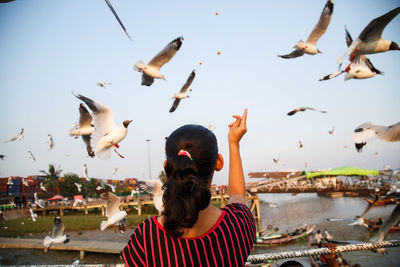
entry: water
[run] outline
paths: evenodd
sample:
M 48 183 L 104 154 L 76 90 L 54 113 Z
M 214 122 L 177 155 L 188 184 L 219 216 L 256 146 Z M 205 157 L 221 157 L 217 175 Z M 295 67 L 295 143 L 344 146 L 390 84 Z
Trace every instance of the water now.
M 261 228 L 265 228 L 270 224 L 275 227 L 279 227 L 280 231 L 293 230 L 305 223 L 309 225 L 316 224 L 316 229 L 325 230 L 326 228 L 335 240 L 349 240 L 368 241 L 376 232 L 371 231 L 362 226 L 358 227 L 349 226 L 347 222 L 333 222 L 325 220 L 331 218 L 353 219 L 356 215 L 360 215 L 367 206 L 367 202 L 362 198 L 343 197 L 341 198 L 331 198 L 319 197 L 315 194 L 300 194 L 296 195 L 286 194 L 262 194 L 258 196 L 262 201 L 275 203 L 279 204 L 277 208 L 272 208 L 266 203 L 261 202 L 262 219 Z M 343 257 L 354 264 L 358 263 L 362 266 L 400 266 L 400 247 L 387 249 L 390 255 L 382 255 L 368 251 L 362 251 L 343 253 Z M 308 244 L 305 240 L 284 245 L 268 247 L 258 247 L 252 252 L 256 254 L 281 251 L 285 251 L 308 248 Z M 366 218 L 371 219 L 376 219 L 380 217 L 386 218 L 394 208 L 394 204 L 382 207 L 374 207 L 367 213 Z M 386 240 L 400 240 L 400 232 L 389 233 Z

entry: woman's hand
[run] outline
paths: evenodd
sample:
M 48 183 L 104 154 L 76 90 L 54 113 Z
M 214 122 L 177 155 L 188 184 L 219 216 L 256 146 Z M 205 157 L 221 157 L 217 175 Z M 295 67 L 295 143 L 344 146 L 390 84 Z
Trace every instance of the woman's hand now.
M 233 115 L 233 116 L 236 120 L 228 125 L 230 128 L 228 135 L 228 141 L 230 145 L 233 144 L 238 144 L 241 139 L 243 136 L 247 131 L 246 123 L 247 117 L 247 107 L 244 111 L 243 116 Z

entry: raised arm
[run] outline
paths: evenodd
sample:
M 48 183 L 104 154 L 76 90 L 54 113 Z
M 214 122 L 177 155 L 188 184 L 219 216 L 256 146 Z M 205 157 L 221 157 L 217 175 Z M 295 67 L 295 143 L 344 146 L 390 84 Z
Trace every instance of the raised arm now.
M 237 120 L 228 125 L 230 128 L 228 135 L 230 161 L 229 164 L 229 203 L 241 203 L 245 204 L 245 197 L 246 197 L 244 176 L 240 154 L 240 150 L 239 143 L 244 134 L 247 132 L 246 122 L 247 116 L 247 109 L 245 109 L 242 117 L 237 115 L 232 116 Z

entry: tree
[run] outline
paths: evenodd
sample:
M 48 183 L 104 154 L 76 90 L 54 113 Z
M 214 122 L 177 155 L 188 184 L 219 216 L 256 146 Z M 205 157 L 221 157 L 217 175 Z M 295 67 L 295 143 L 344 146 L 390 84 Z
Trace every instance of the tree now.
M 39 172 L 44 174 L 45 180 L 44 187 L 45 185 L 46 189 L 50 191 L 53 196 L 55 192 L 58 194 L 60 193 L 59 187 L 59 183 L 58 179 L 61 174 L 62 171 L 61 166 L 55 167 L 57 166 L 53 164 L 49 164 L 49 166 L 48 171 L 42 170 L 39 171 Z

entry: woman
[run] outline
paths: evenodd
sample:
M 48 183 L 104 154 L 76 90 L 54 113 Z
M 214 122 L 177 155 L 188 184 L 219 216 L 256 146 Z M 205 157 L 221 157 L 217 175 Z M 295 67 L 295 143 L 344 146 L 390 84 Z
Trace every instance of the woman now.
M 211 197 L 210 188 L 214 171 L 220 171 L 224 164 L 222 155 L 218 153 L 217 141 L 215 135 L 207 129 L 198 125 L 186 125 L 179 128 L 170 135 L 166 142 L 166 159 L 164 166 L 168 181 L 163 185 L 164 193 L 163 198 L 164 210 L 161 217 L 156 216 L 141 223 L 132 235 L 122 253 L 126 265 L 131 266 L 244 266 L 255 238 L 255 224 L 251 213 L 245 203 L 246 192 L 239 147 L 239 143 L 246 130 L 247 108 L 242 116 L 234 115 L 235 121 L 229 125 L 230 129 L 228 136 L 230 157 L 229 172 L 229 203 L 224 209 L 219 209 L 210 204 Z

